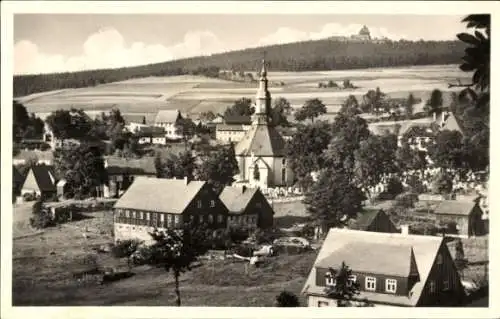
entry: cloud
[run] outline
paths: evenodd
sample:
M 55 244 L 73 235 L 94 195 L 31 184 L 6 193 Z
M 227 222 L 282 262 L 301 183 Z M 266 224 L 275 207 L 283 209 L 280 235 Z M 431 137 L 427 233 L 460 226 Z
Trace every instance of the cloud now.
M 193 31 L 186 33 L 182 41 L 171 46 L 166 46 L 159 44 L 147 44 L 140 42 L 135 42 L 128 46 L 123 36 L 114 28 L 104 28 L 88 37 L 82 47 L 82 54 L 75 56 L 65 57 L 61 55 L 52 55 L 41 52 L 37 44 L 27 40 L 22 40 L 16 43 L 14 49 L 14 74 L 30 74 L 79 71 L 83 70 L 132 66 L 168 61 L 174 59 L 221 52 L 225 50 L 223 43 L 210 31 Z
M 350 36 L 354 34 L 358 34 L 359 30 L 364 26 L 360 24 L 354 24 L 344 25 L 336 23 L 327 23 L 317 32 L 306 32 L 296 29 L 285 27 L 281 27 L 273 33 L 261 38 L 258 42 L 258 45 L 282 44 L 300 41 L 315 40 L 323 39 L 334 36 Z M 375 38 L 379 38 L 386 37 L 393 40 L 407 39 L 407 36 L 399 34 L 391 34 L 386 28 L 370 27 L 369 28 L 371 36 Z

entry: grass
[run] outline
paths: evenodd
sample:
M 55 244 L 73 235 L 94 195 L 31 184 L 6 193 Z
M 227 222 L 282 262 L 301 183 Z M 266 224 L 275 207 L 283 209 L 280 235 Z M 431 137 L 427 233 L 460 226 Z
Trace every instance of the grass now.
M 48 228 L 42 235 L 17 239 L 13 243 L 13 305 L 18 306 L 92 306 L 106 305 L 175 306 L 174 284 L 172 276 L 161 269 L 142 266 L 133 269 L 133 277 L 102 286 L 92 281 L 79 283 L 72 276 L 73 272 L 89 269 L 88 256 L 96 256 L 97 262 L 101 267 L 126 267 L 124 260 L 117 260 L 106 253 L 98 254 L 91 248 L 111 242 L 112 216 L 107 210 L 94 213 L 87 213 L 87 218 L 58 227 Z M 203 265 L 181 276 L 181 297 L 184 305 L 191 306 L 272 306 L 276 295 L 285 289 L 299 295 L 316 255 L 313 251 L 302 255 L 286 255 L 270 258 L 261 268 L 250 268 L 247 275 L 243 263 L 224 261 L 208 261 Z M 88 239 L 84 239 L 81 233 L 87 227 L 91 232 Z

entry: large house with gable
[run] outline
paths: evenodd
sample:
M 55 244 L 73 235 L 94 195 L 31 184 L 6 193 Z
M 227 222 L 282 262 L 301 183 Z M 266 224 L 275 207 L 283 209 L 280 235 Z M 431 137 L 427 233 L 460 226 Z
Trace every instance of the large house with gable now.
M 160 110 L 157 114 L 154 125 L 163 128 L 165 132 L 165 136 L 170 139 L 180 139 L 183 137 L 179 125 L 183 118 L 179 110 Z
M 213 190 L 205 181 L 190 181 L 186 179 L 164 179 L 140 176 L 136 178 L 126 191 L 115 204 L 113 208 L 115 241 L 130 239 L 138 239 L 150 243 L 152 239 L 149 233 L 155 228 L 159 230 L 179 227 L 188 221 L 197 224 L 204 224 L 211 229 L 221 229 L 227 227 L 228 210 Z
M 256 94 L 255 109 L 251 126 L 242 139 L 235 147 L 235 151 L 240 172 L 236 179 L 238 181 L 263 188 L 292 185 L 294 181 L 293 173 L 287 161 L 285 151 L 285 141 L 274 125 L 270 122 L 271 95 L 268 89 L 267 69 L 264 60 L 262 68 L 259 87 Z
M 361 305 L 367 302 L 375 306 L 404 307 L 460 306 L 464 296 L 464 289 L 448 248 L 443 237 L 373 232 L 331 228 L 320 250 L 302 291 L 307 296 L 309 307 L 337 306 L 337 302 L 327 296 L 328 286 L 335 285 L 334 274 L 330 273 L 330 268 L 337 272 L 343 261 L 352 271 L 351 280 L 359 283 L 360 293 L 353 298 L 353 304 Z

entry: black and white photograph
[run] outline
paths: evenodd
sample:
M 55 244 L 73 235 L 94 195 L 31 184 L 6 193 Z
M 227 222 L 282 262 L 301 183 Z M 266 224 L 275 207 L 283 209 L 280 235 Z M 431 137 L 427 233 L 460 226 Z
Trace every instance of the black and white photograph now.
M 354 1 L 311 2 L 311 9 L 308 2 L 257 1 L 248 3 L 199 1 L 200 10 L 185 0 L 178 12 L 165 2 L 147 3 L 121 1 L 74 4 L 59 12 L 58 2 L 42 1 L 36 6 L 7 0 L 2 3 L 2 110 L 2 297 L 9 307 L 117 307 L 147 307 L 295 307 L 310 319 L 316 312 L 337 317 L 341 308 L 377 308 L 356 313 L 368 318 L 383 307 L 391 317 L 404 308 L 461 308 L 463 316 L 476 308 L 493 309 L 494 299 L 490 295 L 490 238 L 495 232 L 490 219 L 495 194 L 490 185 L 490 88 L 495 68 L 491 66 L 491 21 L 499 14 L 497 2 L 464 2 L 381 2 L 372 14 Z M 233 316 L 252 315 L 241 308 Z

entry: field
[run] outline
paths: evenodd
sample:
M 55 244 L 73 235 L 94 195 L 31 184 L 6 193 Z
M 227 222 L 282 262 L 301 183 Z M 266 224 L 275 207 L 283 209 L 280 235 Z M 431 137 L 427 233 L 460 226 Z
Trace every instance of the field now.
M 242 97 L 254 98 L 258 83 L 244 83 L 194 76 L 150 77 L 105 84 L 87 88 L 61 90 L 36 94 L 19 98 L 20 102 L 24 103 L 29 112 L 33 112 L 43 118 L 56 109 L 76 107 L 87 111 L 92 115 L 117 106 L 125 114 L 136 113 L 145 114 L 148 121 L 153 121 L 156 111 L 166 109 L 177 109 L 186 114 L 196 114 L 207 111 L 222 112 L 236 100 Z M 448 106 L 450 90 L 447 84 L 468 76 L 453 65 L 443 65 L 441 66 L 425 66 L 398 68 L 387 68 L 339 71 L 293 72 L 269 72 L 270 90 L 273 98 L 283 97 L 289 100 L 293 107 L 300 107 L 307 99 L 319 98 L 326 104 L 329 113 L 337 112 L 341 103 L 351 94 L 359 99 L 370 89 L 379 88 L 393 98 L 406 97 L 411 92 L 416 97 L 426 100 L 433 89 L 441 89 L 444 93 L 444 104 Z M 344 79 L 348 79 L 358 88 L 346 90 L 318 88 L 318 83 L 331 80 L 340 84 Z M 415 107 L 416 112 L 423 107 L 423 103 Z M 284 86 L 276 85 L 282 81 Z

